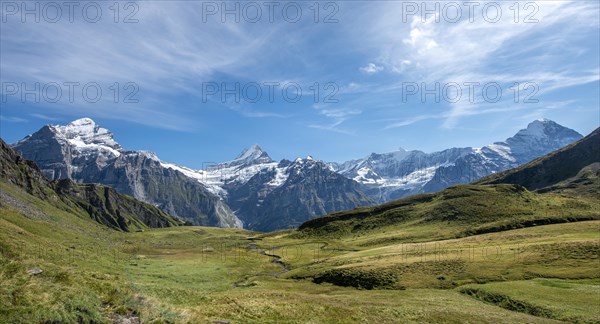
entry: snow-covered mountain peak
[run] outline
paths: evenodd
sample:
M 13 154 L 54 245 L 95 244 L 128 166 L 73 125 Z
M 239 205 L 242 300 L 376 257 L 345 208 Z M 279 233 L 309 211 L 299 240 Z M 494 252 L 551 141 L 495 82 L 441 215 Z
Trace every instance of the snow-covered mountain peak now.
M 309 155 L 305 158 L 303 158 L 299 157 L 294 160 L 293 164 L 300 165 L 311 165 L 316 164 L 321 162 L 323 161 L 316 160 L 313 156 Z
M 154 205 L 173 216 L 185 218 L 195 224 L 228 227 L 242 227 L 242 223 L 230 209 L 223 200 L 224 190 L 209 179 L 205 171 L 198 171 L 163 162 L 159 158 L 155 153 L 148 151 L 131 151 L 123 149 L 113 138 L 113 134 L 109 130 L 102 128 L 89 118 L 82 118 L 65 125 L 47 125 L 13 145 L 24 156 L 39 162 L 41 171 L 52 180 L 69 178 L 79 182 L 99 182 L 113 187 L 120 192 L 130 195 L 140 200 Z
M 297 158 L 289 167 L 290 171 L 292 169 L 297 171 L 304 170 L 309 170 L 314 169 L 331 171 L 335 172 L 331 166 L 327 164 L 320 160 L 316 159 L 309 155 L 305 159 Z
M 87 155 L 93 152 L 106 152 L 110 156 L 118 157 L 124 149 L 114 140 L 112 133 L 108 130 L 99 126 L 91 118 L 80 118 L 64 126 L 58 125 L 49 125 L 44 128 L 52 134 L 60 142 L 66 142 L 71 146 L 74 151 L 83 153 Z
M 269 156 L 259 145 L 255 144 L 244 150 L 233 160 L 228 162 L 222 163 L 222 167 L 245 166 L 249 166 L 259 164 L 270 163 L 274 161 Z
M 236 160 L 240 160 L 247 159 L 253 157 L 258 157 L 266 152 L 257 144 L 255 144 L 243 150 L 236 158 Z
M 538 119 L 528 124 L 527 128 L 519 130 L 514 136 L 507 139 L 506 144 L 511 148 L 512 152 L 518 155 L 521 154 L 525 156 L 529 159 L 533 159 L 533 155 L 540 156 L 540 152 L 546 152 L 549 150 L 554 150 L 569 144 L 582 137 L 578 132 L 558 124 L 553 121 L 546 119 Z
M 54 129 L 58 130 L 60 133 L 68 138 L 81 137 L 89 139 L 94 137 L 96 135 L 100 135 L 109 134 L 112 139 L 112 135 L 107 129 L 101 128 L 90 118 L 82 118 L 74 121 L 70 123 L 65 126 L 54 126 Z
M 528 125 L 526 129 L 524 129 L 520 130 L 518 134 L 525 134 L 531 136 L 539 137 L 543 137 L 546 136 L 545 132 L 546 128 L 553 126 L 554 122 L 544 118 L 533 121 L 529 124 Z
M 85 117 L 73 121 L 68 124 L 67 126 L 75 127 L 80 126 L 86 126 L 91 125 L 95 126 L 96 125 L 94 121 L 90 118 Z
M 565 135 L 562 133 L 570 133 L 567 135 L 580 135 L 580 134 L 570 129 L 560 125 L 553 121 L 545 118 L 542 118 L 535 120 L 528 124 L 526 129 L 522 129 L 513 137 L 524 136 L 536 138 L 543 138 L 560 136 Z
M 502 171 L 530 161 L 538 157 L 565 146 L 579 139 L 583 136 L 573 130 L 546 119 L 537 119 L 528 124 L 526 128 L 521 130 L 503 142 L 498 142 L 478 148 L 465 147 L 461 148 L 452 148 L 437 152 L 427 153 L 416 150 L 409 151 L 402 149 L 387 153 L 373 153 L 365 158 L 332 165 L 337 172 L 362 184 L 366 187 L 366 192 L 379 201 L 383 202 L 413 194 L 440 190 L 454 184 L 467 183 L 494 172 Z

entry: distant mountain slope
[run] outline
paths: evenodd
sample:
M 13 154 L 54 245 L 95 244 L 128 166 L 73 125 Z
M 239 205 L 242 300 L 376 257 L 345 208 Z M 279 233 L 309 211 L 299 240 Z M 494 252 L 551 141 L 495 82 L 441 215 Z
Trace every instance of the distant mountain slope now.
M 170 167 L 181 169 L 189 176 L 197 179 L 219 194 L 242 221 L 245 228 L 262 231 L 269 231 L 296 227 L 304 221 L 333 212 L 375 203 L 363 193 L 358 183 L 335 172 L 326 164 L 311 157 L 275 162 L 259 145 L 253 145 L 240 153 L 234 160 L 213 165 L 203 170 L 193 170 L 172 165 Z
M 594 164 L 595 163 L 600 163 L 600 128 L 598 128 L 585 137 L 574 143 L 547 155 L 541 157 L 519 167 L 492 175 L 477 181 L 476 184 L 487 184 L 506 183 L 519 184 L 531 190 L 541 189 L 547 187 L 557 184 L 570 178 L 575 177 L 585 168 Z
M 479 148 L 454 148 L 432 153 L 400 150 L 395 152 L 380 154 L 374 153 L 365 158 L 351 161 L 340 164 L 332 163 L 336 171 L 359 182 L 366 188 L 365 192 L 372 198 L 381 203 L 395 199 L 415 194 L 440 191 L 452 185 L 469 183 L 490 174 L 516 167 L 538 157 L 563 147 L 581 138 L 582 134 L 546 119 L 541 119 L 532 122 L 525 128 L 503 142 L 498 142 Z
M 182 223 L 156 208 L 148 204 L 136 200 L 132 197 L 120 194 L 112 188 L 96 184 L 78 184 L 68 179 L 50 182 L 42 173 L 35 163 L 24 159 L 0 138 L 0 174 L 2 179 L 23 189 L 30 194 L 39 198 L 61 209 L 81 214 L 86 214 L 99 223 L 118 230 L 129 231 L 136 228 L 157 227 L 167 227 L 181 225 Z M 9 194 L 3 192 L 3 196 Z
M 133 196 L 137 199 L 151 204 L 174 216 L 186 219 L 196 225 L 205 225 L 227 227 L 242 227 L 240 220 L 236 217 L 223 200 L 197 179 L 191 178 L 185 174 L 186 170 L 164 163 L 153 153 L 142 151 L 126 151 L 114 140 L 111 132 L 96 125 L 94 121 L 88 118 L 81 118 L 65 126 L 44 126 L 37 132 L 24 138 L 12 146 L 26 158 L 36 161 L 46 176 L 53 180 L 62 179 L 71 179 L 77 182 L 94 183 L 101 183 L 114 188 L 121 193 Z

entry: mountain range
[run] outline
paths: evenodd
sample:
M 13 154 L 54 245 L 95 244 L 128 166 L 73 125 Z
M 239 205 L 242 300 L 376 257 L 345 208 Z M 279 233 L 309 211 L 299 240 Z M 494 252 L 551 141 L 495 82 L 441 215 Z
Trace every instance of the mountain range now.
M 311 157 L 274 161 L 258 144 L 246 149 L 233 160 L 197 170 L 162 161 L 152 152 L 126 150 L 115 141 L 113 134 L 88 118 L 82 118 L 64 126 L 48 125 L 12 145 L 27 159 L 34 160 L 49 179 L 71 179 L 77 182 L 101 183 L 159 208 L 169 214 L 186 220 L 193 224 L 226 227 L 244 227 L 250 229 L 264 231 L 296 227 L 306 221 L 330 213 L 383 202 L 419 193 L 434 192 L 456 184 L 471 182 L 482 177 L 518 166 L 580 139 L 583 135 L 549 120 L 535 120 L 511 138 L 479 148 L 454 148 L 432 153 L 402 150 L 380 154 L 374 153 L 365 158 L 339 163 L 327 163 Z
M 366 193 L 380 204 L 395 199 L 421 193 L 436 192 L 453 185 L 469 183 L 485 176 L 519 166 L 545 154 L 559 149 L 581 138 L 582 134 L 546 119 L 532 121 L 526 128 L 521 130 L 515 135 L 502 142 L 498 142 L 479 148 L 452 148 L 437 152 L 427 153 L 416 150 L 411 151 L 401 150 L 394 152 L 380 154 L 374 153 L 364 158 L 345 162 L 340 164 L 332 163 L 333 168 L 338 172 L 362 184 Z
M 106 129 L 100 127 L 90 118 L 81 118 L 65 126 L 57 126 L 47 125 L 12 146 L 26 158 L 36 162 L 47 177 L 52 180 L 71 179 L 77 182 L 100 183 L 111 187 L 124 194 L 130 195 L 141 201 L 152 204 L 171 215 L 185 219 L 196 225 L 207 225 L 225 227 L 242 227 L 241 222 L 222 199 L 208 190 L 205 186 L 177 171 L 162 164 L 156 155 L 150 152 L 124 150 L 113 138 L 113 134 Z

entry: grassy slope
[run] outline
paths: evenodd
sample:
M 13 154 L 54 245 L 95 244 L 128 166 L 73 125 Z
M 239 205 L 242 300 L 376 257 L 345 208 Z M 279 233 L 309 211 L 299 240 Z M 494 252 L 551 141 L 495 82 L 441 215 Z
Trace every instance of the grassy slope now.
M 573 197 L 588 197 L 592 199 L 596 199 L 600 198 L 599 191 L 600 193 L 600 162 L 595 162 L 585 167 L 578 172 L 578 174 L 573 177 L 569 178 L 547 187 L 537 190 L 542 193 L 550 192 Z
M 503 308 L 551 318 L 569 322 L 598 322 L 600 319 L 597 310 L 595 316 L 592 316 L 600 303 L 600 281 L 578 280 L 534 279 L 536 280 L 492 283 L 481 285 L 471 285 L 463 287 L 458 291 Z
M 547 277 L 564 280 L 598 279 L 598 221 L 551 225 L 439 241 L 420 236 L 407 227 L 388 227 L 381 237 L 413 237 L 432 246 L 444 245 L 453 250 L 469 247 L 476 252 L 463 256 L 466 260 L 451 262 L 448 255 L 411 245 L 405 247 L 394 240 L 374 244 L 364 235 L 322 238 L 301 237 L 294 231 L 260 234 L 243 230 L 193 227 L 177 227 L 126 233 L 111 230 L 82 215 L 73 215 L 30 195 L 11 185 L 3 183 L 2 189 L 32 207 L 27 216 L 5 205 L 0 207 L 0 322 L 79 321 L 110 321 L 120 317 L 140 316 L 143 321 L 200 322 L 223 319 L 245 323 L 274 322 L 474 322 L 503 323 L 526 322 L 552 322 L 554 318 L 577 318 L 590 321 L 599 319 L 595 309 L 588 307 L 598 290 L 597 282 L 577 282 L 578 287 L 589 293 L 569 304 L 560 303 L 556 298 L 545 298 L 539 285 L 524 285 L 522 290 L 534 296 L 533 306 L 553 311 L 541 317 L 507 309 L 479 297 L 475 298 L 461 290 L 474 286 L 496 292 L 496 283 L 520 285 L 536 278 Z M 357 289 L 351 284 L 347 287 L 327 283 L 315 284 L 313 280 L 338 269 L 350 269 L 349 275 L 339 277 L 364 283 L 384 283 L 373 290 Z M 496 257 L 488 247 L 484 255 L 481 249 L 492 244 L 507 252 Z M 39 266 L 44 272 L 34 276 L 26 275 L 26 270 Z M 284 266 L 273 262 L 274 258 L 264 254 L 281 255 Z M 436 226 L 426 222 L 423 227 L 433 232 Z M 523 297 L 510 295 L 507 288 L 502 294 L 517 300 Z
M 415 242 L 462 237 L 470 235 L 538 225 L 573 221 L 600 219 L 600 203 L 594 199 L 576 198 L 553 194 L 535 194 L 517 185 L 502 185 L 461 185 L 449 188 L 439 193 L 419 195 L 401 199 L 379 206 L 362 208 L 333 214 L 309 221 L 302 225 L 296 236 L 310 238 L 322 237 L 352 239 L 365 246 L 374 246 L 399 242 Z

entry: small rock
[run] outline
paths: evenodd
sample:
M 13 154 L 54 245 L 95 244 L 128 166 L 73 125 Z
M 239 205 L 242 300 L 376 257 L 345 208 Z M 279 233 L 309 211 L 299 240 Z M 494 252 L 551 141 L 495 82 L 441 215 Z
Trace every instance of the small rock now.
M 215 320 L 211 323 L 218 324 L 230 324 L 230 321 L 226 320 Z
M 27 269 L 26 272 L 29 275 L 37 275 L 43 272 L 43 270 L 39 268 L 36 267 L 36 268 Z

